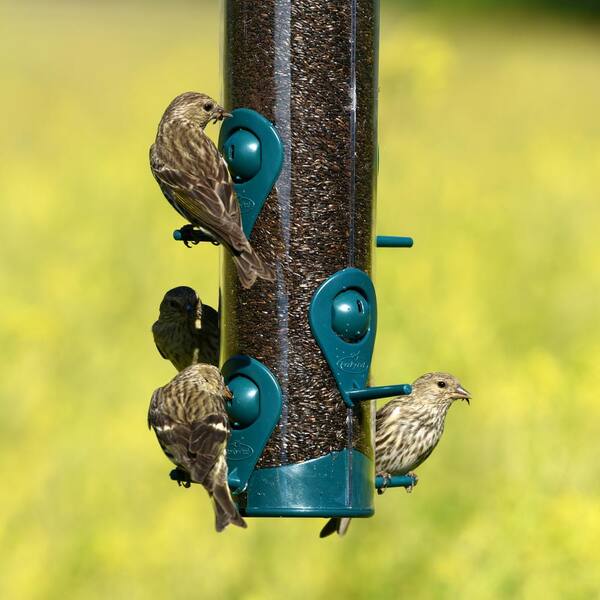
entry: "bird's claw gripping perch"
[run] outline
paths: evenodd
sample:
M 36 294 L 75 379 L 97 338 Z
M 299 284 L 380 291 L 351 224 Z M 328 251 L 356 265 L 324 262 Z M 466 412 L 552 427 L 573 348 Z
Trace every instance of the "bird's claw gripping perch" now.
M 413 479 L 414 483 L 413 483 L 405 488 L 407 493 L 411 493 L 418 482 L 418 476 L 413 472 L 409 472 L 407 475 Z
M 171 471 L 169 475 L 172 481 L 176 481 L 179 487 L 183 486 L 186 489 L 191 487 L 191 478 L 189 474 L 181 469 L 177 468 Z
M 418 481 L 418 477 L 413 472 L 403 475 L 395 475 L 384 472 L 380 472 L 376 474 L 375 482 L 375 486 L 379 495 L 381 495 L 388 488 L 404 487 L 410 493 Z
M 202 229 L 199 229 L 190 224 L 182 226 L 180 229 L 174 231 L 173 236 L 176 241 L 182 241 L 186 247 L 190 248 L 192 244 L 194 246 L 202 242 L 209 242 L 213 245 L 219 245 L 219 241 L 215 239 L 212 235 Z
M 380 473 L 380 474 L 383 478 L 383 485 L 379 488 L 377 490 L 378 495 L 382 495 L 386 490 L 391 481 L 391 476 L 387 473 Z
M 186 225 L 179 230 L 182 232 L 185 246 L 189 248 L 192 245 L 198 245 L 199 240 L 195 239 L 194 235 L 195 231 L 193 225 Z

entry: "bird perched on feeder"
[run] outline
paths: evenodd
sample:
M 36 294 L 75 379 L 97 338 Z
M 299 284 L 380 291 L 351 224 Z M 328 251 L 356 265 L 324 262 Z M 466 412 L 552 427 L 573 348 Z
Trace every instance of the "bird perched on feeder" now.
M 432 453 L 439 441 L 444 430 L 445 420 L 449 408 L 455 400 L 466 400 L 469 404 L 471 395 L 453 375 L 441 372 L 432 372 L 419 377 L 412 385 L 411 395 L 397 397 L 378 410 L 376 414 L 375 458 L 376 474 L 384 476 L 384 481 L 394 475 L 410 475 L 417 476 L 410 472 L 424 462 Z M 344 535 L 350 523 L 350 518 L 331 518 L 321 531 L 320 537 L 325 537 L 337 531 L 339 535 Z
M 245 528 L 246 524 L 232 499 L 227 482 L 226 446 L 229 433 L 229 425 L 224 403 L 232 397 L 219 370 L 212 365 L 196 364 L 183 369 L 167 384 L 153 392 L 148 415 L 148 424 L 155 432 L 163 452 L 179 469 L 187 474 L 189 482 L 202 484 L 212 499 L 216 520 L 216 530 L 221 531 L 230 523 Z
M 160 305 L 158 320 L 152 326 L 153 337 L 157 348 L 162 357 L 171 361 L 175 368 L 179 371 L 192 364 L 199 363 L 218 365 L 219 357 L 219 316 L 217 311 L 211 307 L 202 303 L 194 290 L 186 286 L 180 286 L 167 291 Z
M 150 162 L 152 171 L 163 193 L 172 206 L 192 225 L 186 227 L 199 227 L 228 248 L 236 265 L 240 282 L 244 288 L 251 288 L 257 278 L 274 280 L 274 273 L 255 252 L 243 232 L 240 208 L 226 162 L 214 144 L 203 131 L 210 121 L 216 122 L 231 116 L 210 97 L 201 93 L 187 92 L 178 96 L 169 104 L 159 124 L 155 143 L 150 147 Z

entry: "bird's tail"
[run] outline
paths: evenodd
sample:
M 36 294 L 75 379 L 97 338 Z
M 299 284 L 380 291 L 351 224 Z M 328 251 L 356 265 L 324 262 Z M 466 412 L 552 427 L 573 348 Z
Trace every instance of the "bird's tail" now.
M 209 494 L 211 498 L 215 515 L 215 527 L 218 532 L 222 531 L 227 525 L 232 524 L 244 528 L 248 526 L 241 516 L 236 505 L 233 500 L 227 482 L 227 466 L 225 458 L 225 452 L 223 452 L 204 479 L 203 485 Z
M 212 491 L 212 497 L 214 506 L 215 518 L 215 527 L 217 532 L 222 532 L 230 523 L 242 528 L 247 528 L 247 524 L 240 514 L 231 496 L 228 485 L 226 483 L 218 484 Z
M 248 242 L 239 254 L 234 255 L 233 259 L 236 265 L 238 276 L 243 287 L 247 289 L 253 286 L 257 278 L 273 281 L 275 278 L 274 272 L 271 267 L 267 266 L 254 250 Z
M 326 537 L 336 532 L 341 536 L 345 535 L 351 522 L 351 518 L 331 518 L 322 529 L 320 533 L 320 538 Z

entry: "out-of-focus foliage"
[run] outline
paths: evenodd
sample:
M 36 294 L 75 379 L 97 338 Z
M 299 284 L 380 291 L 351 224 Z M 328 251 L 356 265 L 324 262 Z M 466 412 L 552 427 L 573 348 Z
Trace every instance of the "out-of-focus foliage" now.
M 180 490 L 166 478 L 169 466 L 144 423 L 150 392 L 173 376 L 172 366 L 157 355 L 148 332 L 164 290 L 178 284 L 194 284 L 208 302 L 217 302 L 218 252 L 209 245 L 187 250 L 169 238 L 181 221 L 160 194 L 147 166 L 147 151 L 164 105 L 179 91 L 198 88 L 219 96 L 220 16 L 211 4 L 19 3 L 3 7 L 0 20 L 1 118 L 0 423 L 0 597 L 8 599 L 287 598 L 590 598 L 600 594 L 600 465 L 598 454 L 600 331 L 599 321 L 600 37 L 594 28 L 538 18 L 446 20 L 433 14 L 399 13 L 384 5 L 381 46 L 379 233 L 414 235 L 414 250 L 379 250 L 376 273 L 381 317 L 374 372 L 376 383 L 399 383 L 434 368 L 452 370 L 474 394 L 474 401 L 452 408 L 442 444 L 419 472 L 422 481 L 411 496 L 398 489 L 378 498 L 376 518 L 354 522 L 346 539 L 317 539 L 322 522 L 309 520 L 250 520 L 249 529 L 215 535 L 208 500 L 200 490 Z

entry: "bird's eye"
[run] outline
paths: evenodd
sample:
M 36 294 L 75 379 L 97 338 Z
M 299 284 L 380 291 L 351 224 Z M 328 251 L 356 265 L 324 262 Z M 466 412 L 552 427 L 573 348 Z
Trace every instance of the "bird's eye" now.
M 209 101 L 205 103 L 203 107 L 205 111 L 209 112 L 213 110 L 214 106 L 214 103 L 210 101 Z
M 437 384 L 439 388 L 444 388 L 446 387 L 446 383 L 443 381 L 438 381 Z
M 169 306 L 172 308 L 177 309 L 179 305 L 178 304 L 176 301 L 172 300 L 169 301 Z

